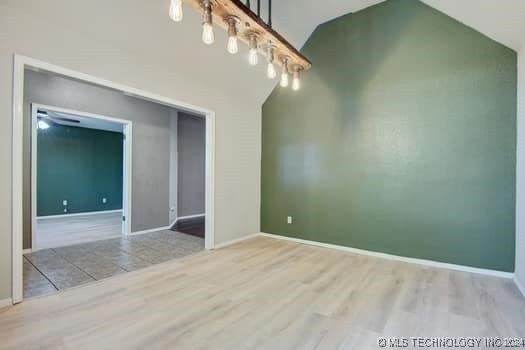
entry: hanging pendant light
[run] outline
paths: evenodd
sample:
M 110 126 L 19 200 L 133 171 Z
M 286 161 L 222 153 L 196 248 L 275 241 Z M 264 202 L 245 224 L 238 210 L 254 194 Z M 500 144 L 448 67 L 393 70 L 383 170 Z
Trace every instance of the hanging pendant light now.
M 280 84 L 281 87 L 288 87 L 289 83 L 289 78 L 288 65 L 289 57 L 287 56 L 281 58 L 282 68 Z
M 202 3 L 203 12 L 202 29 L 202 40 L 205 44 L 210 45 L 214 43 L 214 35 L 212 19 L 212 4 L 210 0 L 203 0 Z
M 183 7 L 182 0 L 171 0 L 171 2 L 169 12 L 170 17 L 173 21 L 178 22 L 182 21 L 183 19 Z
M 239 22 L 239 18 L 236 16 L 231 15 L 226 17 L 225 16 L 225 21 L 228 25 L 228 38 L 227 51 L 232 54 L 236 54 L 238 51 L 238 36 L 237 25 Z
M 303 68 L 301 66 L 297 65 L 295 65 L 293 71 L 292 89 L 297 92 L 300 88 L 300 73 Z
M 274 79 L 277 75 L 274 63 L 274 53 L 275 47 L 273 44 L 269 43 L 267 45 L 267 77 L 270 79 Z
M 257 52 L 258 47 L 258 43 L 257 43 L 259 35 L 257 32 L 250 32 L 248 33 L 249 43 L 249 64 L 253 66 L 254 66 L 258 64 L 258 50 Z

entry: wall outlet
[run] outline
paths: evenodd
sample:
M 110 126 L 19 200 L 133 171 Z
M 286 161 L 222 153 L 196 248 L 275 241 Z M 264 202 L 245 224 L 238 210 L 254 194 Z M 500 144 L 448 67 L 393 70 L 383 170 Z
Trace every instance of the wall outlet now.
M 292 224 L 293 223 L 293 219 L 292 216 L 287 216 L 287 224 Z
M 102 203 L 105 203 L 103 204 L 107 203 L 107 198 L 103 197 L 105 198 L 102 198 Z
M 62 202 L 64 206 L 67 206 L 68 205 L 68 201 L 67 200 L 63 200 L 63 202 Z

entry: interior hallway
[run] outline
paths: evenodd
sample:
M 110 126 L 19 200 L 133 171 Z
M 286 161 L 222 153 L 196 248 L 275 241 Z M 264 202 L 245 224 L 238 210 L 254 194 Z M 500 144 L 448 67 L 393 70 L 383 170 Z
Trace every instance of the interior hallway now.
M 29 298 L 44 295 L 60 290 L 107 278 L 123 273 L 139 269 L 199 252 L 204 249 L 204 239 L 182 233 L 167 230 L 119 238 L 115 238 L 63 247 L 40 250 L 24 255 L 24 298 Z
M 52 248 L 118 237 L 122 235 L 122 211 L 106 213 L 93 213 L 82 215 L 74 215 L 65 217 L 37 218 L 37 227 L 36 242 L 38 249 Z
M 478 337 L 488 336 L 523 337 L 525 333 L 525 301 L 512 280 L 387 260 L 263 237 L 259 237 L 217 250 L 207 251 L 170 262 L 41 298 L 0 310 L 0 349 L 28 349 L 38 344 L 40 349 L 248 349 L 377 349 L 377 338 L 381 336 L 467 336 Z

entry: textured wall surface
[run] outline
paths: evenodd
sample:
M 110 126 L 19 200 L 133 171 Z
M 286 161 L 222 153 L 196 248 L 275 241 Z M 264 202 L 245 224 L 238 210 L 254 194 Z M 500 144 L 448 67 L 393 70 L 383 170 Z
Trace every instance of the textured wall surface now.
M 67 213 L 78 213 L 108 210 L 122 209 L 123 171 L 123 134 L 116 132 L 58 125 L 52 125 L 49 129 L 38 130 L 37 152 L 37 216 L 43 216 L 64 214 L 63 200 L 68 200 Z
M 319 26 L 305 46 L 304 51 L 313 62 L 313 70 L 304 74 L 303 89 L 298 93 L 277 87 L 263 106 L 263 138 L 261 231 L 411 257 L 513 272 L 515 250 L 516 90 L 516 53 L 420 2 L 409 0 L 391 0 Z M 287 215 L 294 216 L 293 225 L 286 224 Z
M 206 122 L 204 118 L 179 112 L 177 130 L 178 135 L 177 139 L 178 169 L 178 194 L 177 205 L 178 209 L 177 213 L 178 217 L 202 214 L 205 213 L 205 160 L 206 142 L 205 138 L 206 126 Z

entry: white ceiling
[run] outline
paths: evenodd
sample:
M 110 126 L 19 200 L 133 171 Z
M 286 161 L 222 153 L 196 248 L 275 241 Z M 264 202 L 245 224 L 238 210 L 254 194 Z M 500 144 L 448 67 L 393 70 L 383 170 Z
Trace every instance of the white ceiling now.
M 422 1 L 495 40 L 517 51 L 525 45 L 525 0 L 422 0 Z M 294 46 L 301 47 L 313 31 L 317 25 L 348 13 L 357 11 L 385 0 L 287 0 L 285 1 L 274 1 L 274 26 L 276 30 L 281 32 Z

